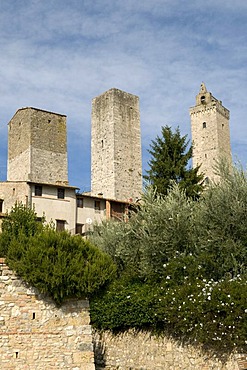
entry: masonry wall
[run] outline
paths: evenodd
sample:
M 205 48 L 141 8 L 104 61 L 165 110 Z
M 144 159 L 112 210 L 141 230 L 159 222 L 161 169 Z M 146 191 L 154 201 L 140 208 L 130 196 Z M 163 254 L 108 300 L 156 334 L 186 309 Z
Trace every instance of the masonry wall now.
M 96 370 L 149 370 L 243 370 L 247 368 L 247 357 L 243 355 L 237 355 L 233 356 L 225 363 L 219 361 L 212 355 L 202 353 L 197 349 L 190 346 L 183 346 L 167 338 L 157 338 L 145 332 L 137 332 L 130 331 L 126 333 L 118 335 L 113 335 L 109 332 L 105 332 L 101 333 L 97 332 L 94 333 L 96 364 Z
M 122 200 L 135 199 L 139 197 L 142 191 L 142 174 L 141 151 L 140 119 L 139 106 L 139 98 L 136 96 L 114 88 L 93 99 L 92 108 L 92 136 L 91 149 L 92 153 L 91 157 L 92 193 L 95 195 L 102 193 L 105 198 Z
M 91 330 L 89 312 L 89 303 L 85 300 L 69 300 L 59 308 L 48 298 L 38 294 L 35 290 L 27 286 L 4 264 L 2 259 L 0 259 L 0 368 L 6 370 L 48 370 L 52 369 L 89 370 L 95 370 Z
M 7 177 L 8 181 L 28 181 L 46 183 L 68 183 L 67 147 L 66 116 L 33 108 L 23 108 L 18 110 L 9 123 L 8 134 L 8 172 Z
M 215 173 L 215 167 L 219 161 L 223 158 L 231 163 L 230 131 L 229 126 L 229 111 L 224 107 L 220 101 L 213 97 L 211 93 L 207 92 L 205 86 L 203 87 L 196 98 L 196 106 L 190 109 L 192 138 L 193 142 L 193 167 L 201 165 L 200 170 L 209 180 L 217 181 L 218 177 Z

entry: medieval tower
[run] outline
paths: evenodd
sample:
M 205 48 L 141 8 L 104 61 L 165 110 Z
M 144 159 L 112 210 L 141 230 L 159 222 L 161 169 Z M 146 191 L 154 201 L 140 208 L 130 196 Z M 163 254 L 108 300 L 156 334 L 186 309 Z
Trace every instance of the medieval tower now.
M 139 107 L 139 97 L 114 88 L 93 99 L 92 106 L 92 128 L 91 151 L 92 194 L 101 194 L 107 198 L 122 200 L 126 200 L 139 198 L 142 192 L 142 173 L 141 150 L 140 118 Z
M 66 116 L 33 108 L 23 108 L 18 110 L 8 124 L 8 166 L 7 181 L 27 181 L 41 183 L 68 184 L 67 154 L 67 144 L 66 121 Z
M 231 163 L 230 133 L 229 126 L 229 110 L 222 105 L 222 102 L 213 97 L 211 93 L 207 91 L 205 84 L 202 82 L 199 93 L 196 97 L 196 105 L 190 109 L 191 125 L 193 148 L 193 166 L 201 165 L 200 172 L 203 173 L 207 181 L 217 181 L 217 176 L 215 173 L 215 166 L 219 160 L 224 159 L 230 163 Z

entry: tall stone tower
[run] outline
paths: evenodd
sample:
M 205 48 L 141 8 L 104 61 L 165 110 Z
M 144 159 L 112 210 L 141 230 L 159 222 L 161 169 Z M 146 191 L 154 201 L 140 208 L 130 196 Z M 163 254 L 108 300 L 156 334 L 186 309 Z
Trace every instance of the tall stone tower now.
M 104 197 L 114 199 L 123 200 L 127 200 L 131 198 L 134 200 L 140 196 L 142 192 L 142 173 L 141 150 L 140 116 L 139 111 L 139 97 L 114 88 L 93 99 L 92 106 L 92 128 L 91 151 L 92 194 L 97 194 L 102 193 Z
M 193 166 L 201 165 L 200 172 L 205 174 L 205 178 L 209 181 L 217 181 L 218 177 L 214 172 L 215 165 L 222 157 L 230 163 L 231 163 L 230 131 L 229 128 L 229 110 L 222 105 L 222 102 L 213 97 L 211 93 L 207 91 L 205 84 L 202 82 L 199 93 L 196 97 L 196 105 L 190 109 L 192 139 L 194 148 L 193 151 Z
M 67 154 L 67 144 L 66 121 L 66 116 L 38 109 L 27 107 L 18 110 L 8 124 L 8 168 L 7 181 L 28 181 L 40 183 L 68 184 Z

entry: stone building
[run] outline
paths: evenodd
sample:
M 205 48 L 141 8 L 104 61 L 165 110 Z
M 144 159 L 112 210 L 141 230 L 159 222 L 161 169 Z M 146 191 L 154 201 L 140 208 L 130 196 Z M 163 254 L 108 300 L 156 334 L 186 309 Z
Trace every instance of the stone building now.
M 130 204 L 130 198 L 134 199 L 141 194 L 141 160 L 139 108 L 138 97 L 128 94 L 116 89 L 112 89 L 101 96 L 109 97 L 111 104 L 99 109 L 93 108 L 92 141 L 98 162 L 94 160 L 92 166 L 94 174 L 93 193 L 79 193 L 77 187 L 69 185 L 68 181 L 66 116 L 64 115 L 30 107 L 19 109 L 8 124 L 8 149 L 7 182 L 0 182 L 0 227 L 2 218 L 8 213 L 17 201 L 34 209 L 38 218 L 45 217 L 47 222 L 53 222 L 57 230 L 67 230 L 73 234 L 78 233 L 84 235 L 89 231 L 93 222 L 100 222 L 105 219 L 111 218 L 120 219 L 126 218 Z M 108 168 L 112 176 L 109 182 L 108 173 Z M 93 106 L 103 104 L 94 102 Z M 100 146 L 96 148 L 98 139 Z M 104 158 L 106 160 L 101 171 Z M 113 117 L 106 120 L 105 117 Z M 94 121 L 97 116 L 98 122 Z
M 103 194 L 103 197 L 120 200 L 126 200 L 139 198 L 142 192 L 142 173 L 141 150 L 140 116 L 139 109 L 139 97 L 114 88 L 112 88 L 94 99 L 93 98 L 92 109 L 91 170 L 92 182 L 92 194 Z
M 67 146 L 66 117 L 67 116 L 39 109 L 27 107 L 18 110 L 8 124 L 8 154 L 7 181 L 29 181 L 41 183 L 54 184 L 68 184 Z
M 232 159 L 231 155 L 229 121 L 229 110 L 222 105 L 222 102 L 213 97 L 211 93 L 207 91 L 205 84 L 202 82 L 200 90 L 196 98 L 196 105 L 190 109 L 191 125 L 192 137 L 194 149 L 193 150 L 193 166 L 201 165 L 200 170 L 204 175 L 207 181 L 217 181 L 218 177 L 215 173 L 215 166 L 219 160 L 224 159 L 230 163 Z

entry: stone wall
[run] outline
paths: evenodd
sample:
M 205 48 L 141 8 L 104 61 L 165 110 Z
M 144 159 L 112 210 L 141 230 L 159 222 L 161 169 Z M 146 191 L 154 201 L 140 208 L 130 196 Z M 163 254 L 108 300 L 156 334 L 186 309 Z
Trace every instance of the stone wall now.
M 59 308 L 48 298 L 38 294 L 35 290 L 26 285 L 4 264 L 4 260 L 0 258 L 0 368 L 6 370 L 48 370 L 52 369 L 89 370 L 95 370 L 88 301 L 84 300 L 69 300 Z
M 9 123 L 8 136 L 8 181 L 28 181 L 44 183 L 68 183 L 67 146 L 66 116 L 33 108 L 23 108 L 18 110 Z
M 92 100 L 92 126 L 91 159 L 92 193 L 95 195 L 102 193 L 104 197 L 112 199 L 125 200 L 139 198 L 142 192 L 142 174 L 141 151 L 140 117 L 139 108 L 139 97 L 120 90 L 113 88 Z
M 196 106 L 190 108 L 191 124 L 192 138 L 194 147 L 193 148 L 193 166 L 201 165 L 200 171 L 211 180 L 218 180 L 218 176 L 215 175 L 215 166 L 222 157 L 231 163 L 230 131 L 229 126 L 229 110 L 222 105 L 222 102 L 213 97 L 211 93 L 207 91 L 205 85 L 202 84 L 201 89 L 196 98 Z
M 142 332 L 135 333 L 131 331 L 120 335 L 113 335 L 109 332 L 100 333 L 94 332 L 96 370 L 149 370 L 243 370 L 247 368 L 247 358 L 243 355 L 237 355 L 233 356 L 225 363 L 218 360 L 212 355 L 203 354 L 197 349 L 190 346 L 183 346 L 173 341 L 166 338 L 156 338 L 148 333 Z

